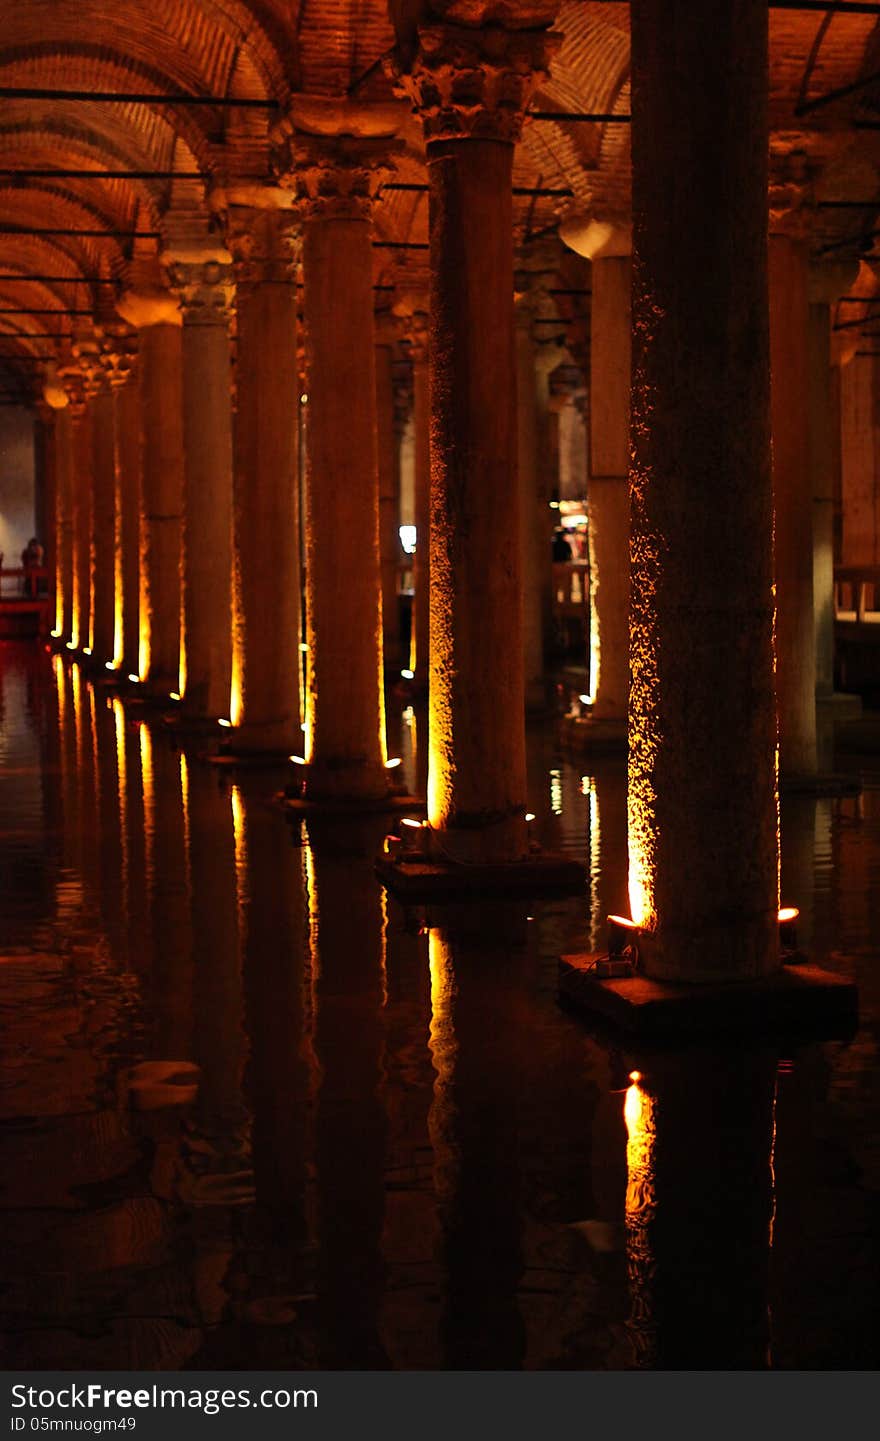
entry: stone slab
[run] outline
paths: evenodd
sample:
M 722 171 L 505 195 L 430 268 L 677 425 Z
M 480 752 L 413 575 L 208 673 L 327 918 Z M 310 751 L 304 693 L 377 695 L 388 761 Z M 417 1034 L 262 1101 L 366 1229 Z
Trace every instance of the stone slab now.
M 827 773 L 807 774 L 782 772 L 779 779 L 780 794 L 801 794 L 819 797 L 836 797 L 860 794 L 863 787 L 859 776 L 839 773 Z
M 426 807 L 423 799 L 407 794 L 391 793 L 383 797 L 371 799 L 349 798 L 319 799 L 281 795 L 280 799 L 285 809 L 293 815 L 351 816 L 389 813 L 403 811 L 423 813 Z
M 523 861 L 503 864 L 460 864 L 436 862 L 418 858 L 378 858 L 375 871 L 388 889 L 402 900 L 416 902 L 442 900 L 479 900 L 488 895 L 536 896 L 543 894 L 572 894 L 585 890 L 588 880 L 586 867 L 566 856 L 544 853 Z
M 562 744 L 584 751 L 600 751 L 624 754 L 628 747 L 626 726 L 624 722 L 595 720 L 589 717 L 578 717 L 566 716 L 561 719 L 559 726 L 559 734 Z
M 812 964 L 784 965 L 776 975 L 758 981 L 692 985 L 658 981 L 639 974 L 624 978 L 596 979 L 592 970 L 597 954 L 562 955 L 559 964 L 559 1000 L 569 1008 L 622 1031 L 647 1039 L 714 1034 L 751 1034 L 755 1033 L 806 1034 L 818 1039 L 850 1035 L 858 1019 L 858 993 L 854 982 Z

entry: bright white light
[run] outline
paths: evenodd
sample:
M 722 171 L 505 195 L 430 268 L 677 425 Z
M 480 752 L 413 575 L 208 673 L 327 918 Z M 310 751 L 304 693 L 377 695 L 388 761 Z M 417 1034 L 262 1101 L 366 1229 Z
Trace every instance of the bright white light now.
M 408 524 L 399 526 L 399 536 L 402 548 L 406 554 L 410 555 L 415 553 L 417 546 L 417 527 L 413 525 Z
M 181 701 L 181 695 L 176 692 L 172 692 L 168 697 L 174 701 Z
M 526 813 L 525 818 L 527 822 L 531 822 L 536 818 L 534 813 Z
M 53 629 L 50 633 L 52 637 L 57 638 L 61 636 L 62 632 L 60 629 Z
M 394 768 L 400 766 L 401 762 L 401 757 L 389 759 L 385 764 L 386 768 Z
M 135 683 L 140 683 L 140 676 L 135 674 L 129 674 L 127 678 L 130 682 Z
M 296 754 L 289 755 L 289 760 L 294 763 L 298 765 L 305 765 L 306 761 L 304 757 Z
M 402 669 L 401 674 L 402 678 L 409 680 L 414 679 L 414 672 L 409 669 Z
M 82 649 L 84 655 L 91 656 L 93 652 L 91 647 L 86 647 Z
M 75 643 L 71 641 L 66 643 L 66 648 L 70 650 L 75 650 L 76 648 Z
M 112 661 L 106 661 L 105 664 L 105 668 L 112 671 L 116 669 L 115 663 Z
M 578 698 L 582 704 L 587 705 L 591 705 L 593 702 L 593 697 L 589 695 L 585 694 L 580 694 Z
M 308 403 L 309 399 L 308 393 L 302 393 L 300 397 L 300 402 L 303 406 Z
M 305 653 L 309 651 L 309 645 L 306 643 L 299 643 L 299 650 L 301 653 Z
M 218 723 L 221 727 L 231 728 L 232 724 L 231 720 L 227 718 L 218 718 Z
M 410 818 L 404 818 L 401 823 L 405 826 L 412 828 L 421 828 L 421 822 Z

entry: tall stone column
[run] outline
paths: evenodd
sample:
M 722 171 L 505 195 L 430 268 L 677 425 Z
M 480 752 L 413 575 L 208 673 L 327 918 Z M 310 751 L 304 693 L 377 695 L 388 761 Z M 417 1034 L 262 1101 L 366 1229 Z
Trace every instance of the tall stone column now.
M 783 776 L 815 775 L 817 765 L 815 692 L 816 687 L 815 630 L 813 607 L 813 544 L 810 472 L 808 250 L 801 236 L 771 230 L 769 249 L 772 463 L 775 516 L 776 614 L 776 681 L 779 727 L 779 764 Z
M 83 401 L 74 418 L 73 453 L 73 503 L 72 507 L 73 551 L 73 615 L 72 634 L 73 648 L 82 651 L 91 649 L 91 619 L 93 471 L 93 442 L 92 438 L 93 414 L 91 402 Z
M 43 563 L 48 575 L 48 592 L 50 601 L 54 601 L 57 551 L 56 540 L 58 512 L 57 411 L 44 400 L 38 405 L 35 421 L 35 464 L 36 472 L 35 533 L 43 547 L 44 555 Z
M 125 319 L 139 331 L 139 377 L 142 424 L 141 469 L 139 659 L 137 671 L 146 690 L 160 697 L 179 690 L 181 617 L 181 557 L 184 484 L 181 315 L 176 298 L 151 275 L 153 283 L 129 290 L 117 307 Z
M 395 422 L 394 373 L 394 346 L 397 336 L 393 318 L 386 313 L 380 320 L 377 316 L 376 387 L 379 492 L 379 532 L 382 604 L 383 655 L 385 671 L 395 676 L 401 668 L 400 623 L 398 592 L 399 557 L 401 552 L 399 536 L 400 486 L 399 448 Z
M 114 660 L 117 538 L 117 494 L 115 397 L 106 380 L 92 401 L 92 480 L 93 590 L 92 643 L 94 659 L 102 665 Z
M 203 262 L 175 258 L 171 255 L 170 282 L 182 301 L 183 430 L 185 461 L 183 563 L 183 628 L 180 690 L 184 712 L 195 717 L 229 717 L 232 663 L 232 555 L 233 457 L 229 323 L 233 290 L 231 266 L 210 258 Z
M 858 267 L 854 265 L 812 266 L 809 281 L 809 443 L 813 504 L 813 598 L 817 696 L 830 696 L 833 692 L 834 666 L 834 519 L 836 436 L 839 431 L 839 401 L 832 378 L 831 331 L 833 304 L 850 284 Z
M 230 715 L 237 732 L 234 744 L 243 750 L 266 753 L 299 750 L 301 744 L 299 667 L 300 621 L 297 316 L 295 231 L 289 212 L 233 207 L 230 212 L 228 242 L 234 258 L 237 305 L 237 404 L 234 428 L 233 606 L 232 702 Z
M 778 867 L 773 650 L 773 578 L 767 265 L 767 9 L 765 0 L 716 0 L 709 6 L 669 7 L 665 0 L 642 0 L 632 11 L 633 301 L 629 765 L 629 890 L 647 975 L 687 982 L 754 979 L 778 968 Z
M 511 182 L 513 150 L 532 91 L 544 69 L 552 42 L 546 30 L 556 6 L 526 3 L 516 21 L 535 28 L 513 30 L 488 24 L 497 11 L 489 3 L 469 7 L 476 29 L 444 24 L 422 26 L 410 72 L 402 80 L 422 117 L 426 137 L 431 211 L 431 600 L 428 821 L 440 853 L 455 860 L 508 862 L 527 856 L 521 565 L 518 506 L 511 503 L 517 484 L 517 437 Z
M 65 643 L 72 642 L 73 618 L 73 512 L 74 452 L 72 403 L 57 411 L 56 430 L 56 468 L 57 482 L 55 600 L 55 638 Z
M 414 522 L 416 530 L 416 548 L 413 556 L 412 575 L 413 595 L 411 617 L 410 648 L 407 666 L 413 673 L 413 689 L 424 696 L 428 692 L 430 637 L 430 420 L 429 318 L 427 301 L 420 296 L 406 295 L 396 302 L 395 310 L 404 320 L 413 384 L 412 410 L 414 451 Z
M 872 355 L 856 351 L 852 358 L 840 367 L 841 454 L 841 499 L 842 521 L 841 562 L 844 566 L 872 566 L 880 561 L 880 495 L 877 480 L 878 472 L 877 361 Z
M 116 659 L 124 675 L 138 674 L 140 635 L 140 588 L 141 547 L 140 532 L 142 501 L 142 411 L 139 373 L 136 365 L 129 373 L 127 381 L 117 392 L 117 421 L 120 531 L 119 536 L 119 582 L 116 648 Z
M 521 297 L 516 309 L 517 416 L 518 428 L 517 463 L 518 467 L 523 608 L 524 695 L 527 710 L 541 709 L 545 702 L 544 673 L 544 633 L 541 592 L 541 549 L 545 569 L 549 571 L 551 560 L 541 531 L 533 524 L 538 494 L 539 440 L 538 414 L 535 399 L 535 361 L 532 334 L 532 312 L 526 297 Z
M 341 129 L 333 138 L 298 132 L 286 183 L 294 186 L 303 227 L 304 309 L 309 400 L 306 489 L 307 700 L 306 795 L 311 800 L 374 800 L 387 794 L 383 677 L 375 352 L 372 341 L 373 315 L 371 216 L 373 198 L 389 170 L 393 141 L 387 136 L 356 138 L 346 133 L 347 113 L 327 118 Z

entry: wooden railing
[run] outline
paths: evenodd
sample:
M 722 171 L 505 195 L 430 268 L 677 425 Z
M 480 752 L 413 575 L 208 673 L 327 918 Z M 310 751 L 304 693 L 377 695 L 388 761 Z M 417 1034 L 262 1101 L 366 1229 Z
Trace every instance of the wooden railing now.
M 49 572 L 46 567 L 38 566 L 8 568 L 0 565 L 0 600 L 5 602 L 10 601 L 45 600 L 49 589 Z

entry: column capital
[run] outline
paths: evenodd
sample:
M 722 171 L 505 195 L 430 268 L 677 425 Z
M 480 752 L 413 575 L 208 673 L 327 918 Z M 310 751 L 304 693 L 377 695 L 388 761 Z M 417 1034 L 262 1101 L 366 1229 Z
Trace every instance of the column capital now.
M 265 283 L 295 284 L 300 250 L 300 225 L 297 217 L 288 209 L 233 206 L 229 207 L 226 218 L 226 240 L 233 262 L 232 271 L 239 295 L 244 291 Z
M 393 312 L 400 322 L 402 335 L 409 357 L 414 365 L 426 362 L 429 356 L 430 334 L 429 302 L 427 298 L 411 292 L 407 292 L 396 298 L 392 307 Z
M 232 255 L 225 251 L 225 261 L 215 258 L 181 258 L 171 255 L 165 260 L 169 283 L 179 302 L 185 325 L 228 325 L 234 310 L 235 292 Z
M 813 220 L 814 184 L 817 172 L 817 164 L 804 151 L 775 152 L 771 150 L 768 190 L 769 228 L 771 235 L 782 236 L 795 240 L 806 240 L 809 236 Z
M 333 134 L 329 135 L 298 132 L 286 140 L 278 153 L 279 179 L 282 186 L 294 193 L 294 209 L 304 222 L 340 219 L 370 219 L 374 202 L 381 187 L 395 170 L 395 157 L 404 151 L 403 142 L 389 136 Z
M 520 136 L 527 107 L 537 86 L 548 76 L 550 59 L 562 43 L 562 36 L 548 28 L 555 14 L 555 6 L 546 4 L 515 6 L 475 0 L 471 3 L 453 3 L 442 7 L 448 23 L 420 25 L 415 53 L 408 64 L 399 54 L 389 67 L 399 93 L 407 95 L 422 120 L 426 141 L 489 139 L 515 144 Z M 529 18 L 525 11 L 533 11 L 533 28 L 520 28 Z

